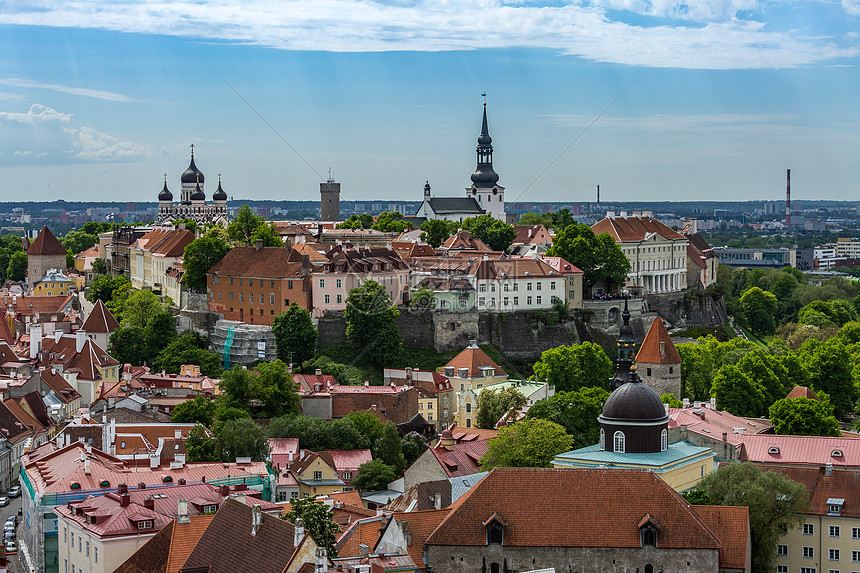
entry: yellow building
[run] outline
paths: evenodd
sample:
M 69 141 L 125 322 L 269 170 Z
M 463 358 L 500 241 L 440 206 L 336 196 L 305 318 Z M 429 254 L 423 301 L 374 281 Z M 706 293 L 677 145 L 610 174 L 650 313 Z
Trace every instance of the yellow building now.
M 44 277 L 33 283 L 32 292 L 33 296 L 64 296 L 83 287 L 83 279 L 78 285 L 78 281 L 74 280 L 56 269 L 49 269 L 46 273 Z
M 432 394 L 423 388 L 416 386 L 419 395 L 418 404 L 418 413 L 428 422 L 435 425 L 438 419 L 438 399 L 435 394 Z
M 292 465 L 290 471 L 299 485 L 299 493 L 301 498 L 335 493 L 343 491 L 344 483 L 339 477 L 337 471 L 319 454 L 306 451 L 304 456 Z

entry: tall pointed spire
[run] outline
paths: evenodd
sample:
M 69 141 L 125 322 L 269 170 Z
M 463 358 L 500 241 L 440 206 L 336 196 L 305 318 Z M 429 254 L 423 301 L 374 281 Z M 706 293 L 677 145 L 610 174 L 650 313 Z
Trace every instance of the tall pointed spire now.
M 617 341 L 617 346 L 618 356 L 616 362 L 616 371 L 614 375 L 610 380 L 610 389 L 613 391 L 628 382 L 642 381 L 635 374 L 631 377 L 631 367 L 634 361 L 636 343 L 632 328 L 629 324 L 631 315 L 629 311 L 627 298 L 625 300 L 624 309 L 622 313 L 623 323 Z
M 471 179 L 475 187 L 480 188 L 491 188 L 499 182 L 499 175 L 494 171 L 492 163 L 493 148 L 492 145 L 492 139 L 489 134 L 487 115 L 486 102 L 484 100 L 481 133 L 478 139 L 478 145 L 476 149 L 477 157 L 477 167 L 475 172 L 471 175 Z

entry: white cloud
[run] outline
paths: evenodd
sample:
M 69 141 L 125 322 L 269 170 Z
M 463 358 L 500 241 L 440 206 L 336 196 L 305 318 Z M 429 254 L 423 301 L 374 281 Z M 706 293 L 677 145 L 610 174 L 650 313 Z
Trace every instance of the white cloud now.
M 749 0 L 596 0 L 590 3 L 567 2 L 538 6 L 531 2 L 500 0 L 250 0 L 238 3 L 234 0 L 151 2 L 80 0 L 72 4 L 58 0 L 43 1 L 36 10 L 30 3 L 20 0 L 5 3 L 0 23 L 62 27 L 96 28 L 135 33 L 159 34 L 264 45 L 280 49 L 347 52 L 407 50 L 414 51 L 465 50 L 483 48 L 522 47 L 547 48 L 601 62 L 660 67 L 726 69 L 785 68 L 858 55 L 856 43 L 841 45 L 819 29 L 807 36 L 797 30 L 779 31 L 765 22 L 748 19 L 747 13 L 765 14 L 768 3 Z M 611 20 L 609 10 L 620 10 L 629 14 L 664 18 L 681 24 L 649 26 Z M 860 13 L 860 0 L 843 0 L 843 9 L 850 14 Z
M 7 156 L 6 164 L 21 165 L 34 162 L 41 164 L 66 164 L 73 161 L 84 162 L 131 161 L 153 156 L 153 151 L 150 146 L 121 140 L 89 126 L 72 125 L 72 114 L 67 114 L 40 104 L 33 104 L 27 112 L 0 112 L 0 128 L 4 128 L 0 140 L 0 156 Z
M 49 90 L 73 95 L 77 95 L 110 101 L 123 102 L 132 102 L 137 100 L 124 95 L 106 91 L 74 87 L 57 84 L 44 83 L 18 78 L 6 78 L 0 80 L 0 85 L 4 85 L 8 86 Z

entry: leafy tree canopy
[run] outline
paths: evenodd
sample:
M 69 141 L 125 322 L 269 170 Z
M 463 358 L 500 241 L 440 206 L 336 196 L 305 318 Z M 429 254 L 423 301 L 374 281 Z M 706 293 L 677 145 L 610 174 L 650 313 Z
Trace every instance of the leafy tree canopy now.
M 206 273 L 226 255 L 231 249 L 230 243 L 223 238 L 214 236 L 202 236 L 187 244 L 184 251 L 183 265 L 185 270 L 182 280 L 183 284 L 190 289 L 197 291 L 205 289 L 207 285 L 206 280 Z
M 333 559 L 337 557 L 336 540 L 340 533 L 340 529 L 333 519 L 333 509 L 316 500 L 316 496 L 292 500 L 289 512 L 283 518 L 294 524 L 301 517 L 305 528 L 321 548 L 325 546 L 328 557 Z
M 249 418 L 240 418 L 242 419 L 231 420 L 224 423 L 218 435 L 222 450 L 221 461 L 226 462 L 233 462 L 239 457 L 250 457 L 252 461 L 258 462 L 265 461 L 269 451 L 268 437 L 264 428 Z
M 376 365 L 381 366 L 394 362 L 399 357 L 402 345 L 402 340 L 395 321 L 401 311 L 392 303 L 384 287 L 374 280 L 365 280 L 362 285 L 351 290 L 347 298 L 345 311 L 346 327 L 346 336 L 359 352 L 359 356 Z
M 315 451 L 330 449 L 362 449 L 371 447 L 373 438 L 364 434 L 349 418 L 343 418 L 329 421 L 302 415 L 293 415 L 275 418 L 271 420 L 268 429 L 270 437 L 294 437 L 298 438 L 303 447 Z
M 198 396 L 191 400 L 187 401 L 180 404 L 175 407 L 170 418 L 172 423 L 196 423 L 206 427 L 211 427 L 213 423 L 216 410 L 216 405 L 214 401 L 208 397 L 204 396 Z
M 483 389 L 479 394 L 477 400 L 477 407 L 476 424 L 478 428 L 489 429 L 495 428 L 498 421 L 511 410 L 518 411 L 527 403 L 527 398 L 516 388 L 511 387 L 500 391 L 496 391 L 488 389 Z
M 441 219 L 431 219 L 424 222 L 421 226 L 421 239 L 425 241 L 433 247 L 437 248 L 449 237 L 457 231 L 457 223 Z
M 102 274 L 95 277 L 87 290 L 86 299 L 93 303 L 97 300 L 101 300 L 106 304 L 112 301 L 119 289 L 129 288 L 130 284 L 127 278 L 123 275 L 116 277 L 112 277 L 107 274 Z
M 276 340 L 277 358 L 287 363 L 293 363 L 300 364 L 312 358 L 316 349 L 317 331 L 312 322 L 309 312 L 293 302 L 286 311 L 275 317 L 272 326 L 272 330 Z
M 571 224 L 557 232 L 553 242 L 553 246 L 546 253 L 550 256 L 559 256 L 581 269 L 584 273 L 583 278 L 584 289 L 589 289 L 594 285 L 601 282 L 612 282 L 619 285 L 623 285 L 631 269 L 630 262 L 609 234 L 595 235 L 592 229 L 587 225 Z
M 22 251 L 16 251 L 9 256 L 9 260 L 6 271 L 6 276 L 7 280 L 16 281 L 22 281 L 26 278 L 26 274 L 28 262 L 27 255 Z
M 807 512 L 809 507 L 809 495 L 805 487 L 774 471 L 766 471 L 749 462 L 726 464 L 705 478 L 698 486 L 716 505 L 748 506 L 751 534 L 753 571 L 760 573 L 774 571 L 777 542 L 786 531 L 799 526 L 803 519 L 802 514 Z
M 597 387 L 585 387 L 578 390 L 557 392 L 551 397 L 538 401 L 529 408 L 527 415 L 529 419 L 539 418 L 559 424 L 573 438 L 574 442 L 572 449 L 589 446 L 599 442 L 599 425 L 597 418 L 602 412 L 603 406 L 610 393 L 606 389 Z
M 360 465 L 356 476 L 353 480 L 354 485 L 359 489 L 363 491 L 378 491 L 387 489 L 387 485 L 398 478 L 399 476 L 395 468 L 386 464 L 378 459 Z
M 501 428 L 497 438 L 490 441 L 488 452 L 480 459 L 481 468 L 485 471 L 495 467 L 550 467 L 551 460 L 557 455 L 572 449 L 575 440 L 558 424 L 544 419 L 534 418 L 521 421 Z
M 516 232 L 514 228 L 506 223 L 495 218 L 491 215 L 481 215 L 476 217 L 472 217 L 464 219 L 461 225 L 463 229 L 470 231 L 474 237 L 481 240 L 489 246 L 493 251 L 506 251 L 510 246 L 516 236 Z
M 777 400 L 769 409 L 769 415 L 776 434 L 784 434 L 814 436 L 840 436 L 838 420 L 832 415 L 832 408 L 829 403 L 803 397 Z
M 570 391 L 585 387 L 600 387 L 608 389 L 610 378 L 612 374 L 612 363 L 600 346 L 591 342 L 586 341 L 581 344 L 560 346 L 543 352 L 540 359 L 534 366 L 534 372 L 537 380 L 548 383 L 556 388 L 556 391 Z
M 156 359 L 158 368 L 172 374 L 178 374 L 182 365 L 195 365 L 200 367 L 201 374 L 213 378 L 220 378 L 223 372 L 221 356 L 209 350 L 209 342 L 207 338 L 193 331 L 188 331 L 175 338 L 160 351 Z
M 739 314 L 747 326 L 755 332 L 763 335 L 774 334 L 776 327 L 776 315 L 778 307 L 778 301 L 772 293 L 765 291 L 758 287 L 753 287 L 743 292 L 738 305 Z

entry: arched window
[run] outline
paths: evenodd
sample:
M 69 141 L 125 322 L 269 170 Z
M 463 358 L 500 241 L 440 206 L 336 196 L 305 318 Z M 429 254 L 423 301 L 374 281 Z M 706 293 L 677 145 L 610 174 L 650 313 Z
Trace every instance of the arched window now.
M 661 451 L 666 451 L 668 447 L 668 434 L 666 429 L 663 429 L 661 433 Z
M 614 434 L 614 446 L 613 451 L 619 453 L 625 453 L 625 434 L 621 431 L 616 431 Z
M 500 573 L 500 566 L 499 564 L 495 562 L 491 564 L 490 569 L 490 573 Z
M 647 573 L 654 573 L 654 568 L 652 564 L 646 564 L 644 568 L 644 572 Z
M 605 451 L 605 433 L 603 429 L 601 427 L 599 437 L 599 446 L 601 451 Z

